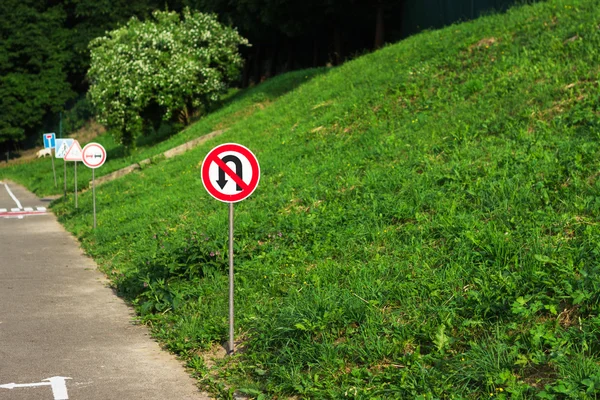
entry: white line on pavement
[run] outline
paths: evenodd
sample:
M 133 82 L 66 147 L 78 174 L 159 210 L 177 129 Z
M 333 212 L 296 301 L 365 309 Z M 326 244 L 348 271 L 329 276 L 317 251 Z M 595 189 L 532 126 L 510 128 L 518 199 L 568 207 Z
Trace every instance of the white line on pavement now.
M 14 194 L 12 192 L 6 183 L 4 185 L 8 193 L 15 202 L 16 203 L 18 208 L 21 209 L 23 208 L 21 204 Z

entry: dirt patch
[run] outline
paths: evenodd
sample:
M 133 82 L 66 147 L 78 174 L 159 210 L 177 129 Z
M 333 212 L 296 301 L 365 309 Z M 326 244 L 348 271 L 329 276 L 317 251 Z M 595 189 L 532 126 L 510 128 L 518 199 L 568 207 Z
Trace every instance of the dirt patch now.
M 498 42 L 498 39 L 493 37 L 488 37 L 490 38 L 484 38 L 480 40 L 476 43 L 470 46 L 468 50 L 478 49 L 484 47 L 484 48 L 488 48 L 492 45 Z

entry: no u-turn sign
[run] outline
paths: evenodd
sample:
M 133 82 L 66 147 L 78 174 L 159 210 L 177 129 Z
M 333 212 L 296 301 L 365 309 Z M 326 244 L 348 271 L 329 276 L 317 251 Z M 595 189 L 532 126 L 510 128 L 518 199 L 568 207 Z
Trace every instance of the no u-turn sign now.
M 258 184 L 260 176 L 260 168 L 257 160 L 254 154 L 248 149 L 241 145 L 233 143 L 228 143 L 216 147 L 207 154 L 202 164 L 201 171 L 202 181 L 204 186 L 211 196 L 222 202 L 233 203 L 243 200 L 252 194 L 256 188 Z

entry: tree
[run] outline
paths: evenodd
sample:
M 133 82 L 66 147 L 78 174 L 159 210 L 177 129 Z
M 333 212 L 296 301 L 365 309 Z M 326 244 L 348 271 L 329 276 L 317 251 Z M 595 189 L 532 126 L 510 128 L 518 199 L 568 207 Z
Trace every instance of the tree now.
M 85 78 L 90 65 L 89 46 L 90 41 L 105 34 L 110 31 L 126 24 L 128 20 L 134 16 L 143 19 L 149 17 L 153 11 L 165 6 L 165 1 L 157 0 L 60 0 L 68 16 L 65 25 L 69 31 L 68 46 L 71 52 L 71 56 L 67 64 L 70 83 L 75 91 L 79 93 L 87 92 L 88 84 Z
M 202 112 L 224 92 L 230 82 L 238 76 L 243 61 L 238 51 L 239 45 L 248 45 L 247 40 L 240 36 L 235 29 L 220 24 L 214 15 L 195 12 L 185 9 L 182 16 L 175 12 L 153 12 L 151 20 L 143 21 L 133 18 L 124 26 L 90 42 L 91 64 L 88 74 L 91 84 L 89 95 L 99 114 L 99 121 L 113 130 L 126 148 L 131 151 L 135 146 L 135 140 L 148 125 L 156 129 L 157 121 L 148 117 L 158 114 L 163 121 L 177 119 L 187 124 L 191 115 L 198 111 Z
M 63 26 L 66 14 L 60 5 L 52 5 L 53 2 L 38 0 L 19 1 L 15 0 L 2 0 L 0 7 L 0 146 L 15 145 L 29 134 L 38 134 L 46 117 L 61 110 L 65 102 L 74 96 L 67 81 L 67 76 L 64 66 L 68 59 L 68 53 L 66 46 L 68 32 Z

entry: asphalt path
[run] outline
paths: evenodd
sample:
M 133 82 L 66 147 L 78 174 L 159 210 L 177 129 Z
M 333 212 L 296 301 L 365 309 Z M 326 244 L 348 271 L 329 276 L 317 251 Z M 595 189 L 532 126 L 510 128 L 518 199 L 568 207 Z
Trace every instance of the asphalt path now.
M 182 364 L 163 350 L 149 337 L 148 328 L 134 324 L 132 310 L 114 294 L 92 260 L 83 254 L 76 241 L 57 221 L 53 214 L 41 211 L 48 205 L 48 200 L 39 199 L 20 186 L 10 182 L 0 182 L 0 211 L 6 208 L 5 214 L 0 213 L 0 400 L 64 400 L 68 399 L 103 400 L 171 400 L 192 400 L 210 398 L 198 390 L 193 379 L 188 376 Z

